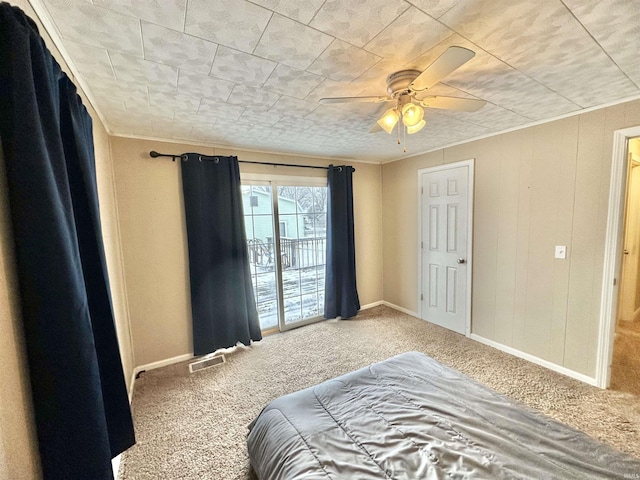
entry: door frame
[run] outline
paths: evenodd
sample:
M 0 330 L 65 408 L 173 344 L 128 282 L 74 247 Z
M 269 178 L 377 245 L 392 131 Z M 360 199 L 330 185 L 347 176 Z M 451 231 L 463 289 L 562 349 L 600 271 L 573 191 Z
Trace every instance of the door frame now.
M 628 153 L 628 139 L 640 136 L 640 126 L 615 130 L 614 135 L 606 231 L 603 274 L 596 365 L 596 376 L 595 381 L 597 386 L 604 389 L 609 387 L 611 374 L 611 367 L 613 356 L 613 346 L 615 334 L 616 314 L 618 305 L 619 281 L 621 270 L 621 264 L 624 235 L 624 217 L 627 182 Z
M 422 193 L 424 186 L 422 183 L 422 174 L 448 170 L 464 166 L 468 166 L 468 193 L 467 250 L 466 254 L 467 272 L 466 278 L 467 286 L 465 303 L 466 301 L 465 336 L 469 337 L 471 333 L 472 278 L 473 255 L 473 217 L 474 195 L 474 177 L 475 157 L 471 159 L 424 168 L 418 170 L 418 188 L 417 192 L 418 216 L 417 248 L 418 256 L 418 273 L 417 312 L 420 319 L 423 319 L 422 304 L 423 302 L 421 298 L 422 293 L 422 227 L 423 222 Z

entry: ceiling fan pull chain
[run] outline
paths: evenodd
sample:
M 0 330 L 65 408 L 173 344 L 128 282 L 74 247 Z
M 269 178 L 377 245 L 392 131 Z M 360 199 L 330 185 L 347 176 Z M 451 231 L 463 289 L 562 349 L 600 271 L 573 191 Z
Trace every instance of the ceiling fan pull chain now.
M 403 144 L 404 144 L 403 148 L 403 152 L 405 153 L 407 152 L 406 143 L 406 127 L 403 126 Z

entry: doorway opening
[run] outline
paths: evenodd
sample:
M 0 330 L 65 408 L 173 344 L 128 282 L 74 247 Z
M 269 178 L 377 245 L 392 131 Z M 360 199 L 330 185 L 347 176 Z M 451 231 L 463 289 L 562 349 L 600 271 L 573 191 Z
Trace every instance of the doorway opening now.
M 326 254 L 327 196 L 326 180 L 313 177 L 290 180 L 255 180 L 242 177 L 242 192 L 245 225 L 252 281 L 262 332 L 282 331 L 323 320 Z
M 628 139 L 627 155 L 625 205 L 623 218 L 622 237 L 622 251 L 619 281 L 618 299 L 615 322 L 615 331 L 611 369 L 610 388 L 635 394 L 640 396 L 640 378 L 637 374 L 640 370 L 640 137 Z
M 633 217 L 636 205 L 631 209 L 627 209 L 627 201 L 637 194 L 627 190 L 628 185 L 632 187 L 633 179 L 629 179 L 630 174 L 635 176 L 632 160 L 634 153 L 631 149 L 637 148 L 640 137 L 640 126 L 615 131 L 614 136 L 607 227 L 606 231 L 599 331 L 596 368 L 596 385 L 601 388 L 609 388 L 612 384 L 612 372 L 615 364 L 617 375 L 619 366 L 623 372 L 636 367 L 626 365 L 618 354 L 627 351 L 621 343 L 616 341 L 623 332 L 624 325 L 621 316 L 625 314 L 636 300 L 631 293 L 634 287 L 626 284 L 623 290 L 621 283 L 626 281 L 621 277 L 627 274 L 631 277 L 634 269 L 632 263 L 623 252 L 631 247 L 624 235 L 632 230 L 625 229 L 626 217 Z M 623 275 L 623 264 L 628 263 L 627 273 Z M 620 389 L 621 384 L 616 379 L 616 389 Z M 633 321 L 625 326 L 633 326 Z M 616 354 L 614 359 L 614 342 Z M 627 358 L 633 357 L 632 353 Z M 622 302 L 628 302 L 626 306 Z

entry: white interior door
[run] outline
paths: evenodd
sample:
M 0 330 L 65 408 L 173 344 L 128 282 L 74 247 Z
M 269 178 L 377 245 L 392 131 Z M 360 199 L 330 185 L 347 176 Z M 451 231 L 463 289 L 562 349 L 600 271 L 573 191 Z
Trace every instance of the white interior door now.
M 470 208 L 471 164 L 466 164 L 460 166 L 440 167 L 421 172 L 421 315 L 423 319 L 462 334 L 469 334 L 468 306 L 470 287 Z

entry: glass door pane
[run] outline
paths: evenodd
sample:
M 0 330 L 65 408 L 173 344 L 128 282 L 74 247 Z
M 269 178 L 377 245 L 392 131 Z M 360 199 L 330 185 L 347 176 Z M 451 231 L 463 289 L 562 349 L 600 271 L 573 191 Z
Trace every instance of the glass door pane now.
M 282 270 L 284 317 L 285 328 L 320 317 L 324 308 L 324 284 L 326 248 L 326 187 L 296 186 L 282 186 L 278 187 L 278 221 L 280 232 L 280 245 Z
M 276 257 L 274 245 L 273 212 L 272 187 L 268 184 L 242 184 L 242 194 L 245 225 L 250 266 L 255 298 L 262 331 L 279 328 L 279 312 L 277 272 Z

